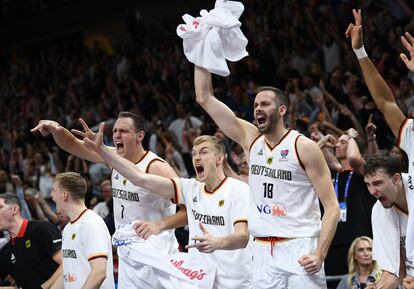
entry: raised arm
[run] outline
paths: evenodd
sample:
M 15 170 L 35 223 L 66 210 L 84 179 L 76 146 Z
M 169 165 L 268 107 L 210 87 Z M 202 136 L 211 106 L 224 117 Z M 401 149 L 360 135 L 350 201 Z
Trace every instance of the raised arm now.
M 314 141 L 304 137 L 300 137 L 297 143 L 298 153 L 301 159 L 307 175 L 313 186 L 316 193 L 324 208 L 324 214 L 322 218 L 322 225 L 318 243 L 316 250 L 312 254 L 303 256 L 299 260 L 299 262 L 309 274 L 314 274 L 318 272 L 326 256 L 332 240 L 335 234 L 339 216 L 339 206 L 332 183 L 330 172 L 320 149 Z
M 352 47 L 357 55 L 362 72 L 369 90 L 378 108 L 383 114 L 395 137 L 398 137 L 400 127 L 406 117 L 400 109 L 390 89 L 369 58 L 366 54 L 363 47 L 362 24 L 361 9 L 357 12 L 354 8 L 353 13 L 356 24 L 350 23 L 345 33 L 347 37 L 351 36 Z
M 200 67 L 195 66 L 195 71 L 194 78 L 195 84 L 196 100 L 210 116 L 223 132 L 227 136 L 234 141 L 241 145 L 244 151 L 248 151 L 251 144 L 259 134 L 259 132 L 256 127 L 252 124 L 237 117 L 233 111 L 222 102 L 217 99 L 213 94 L 212 81 L 210 72 Z
M 141 171 L 131 162 L 117 154 L 103 144 L 103 135 L 104 123 L 100 124 L 98 133 L 97 133 L 94 141 L 85 136 L 84 140 L 85 146 L 100 156 L 105 162 L 107 164 L 133 183 L 134 185 L 146 188 L 153 193 L 169 199 L 175 199 L 175 191 L 173 182 L 167 178 L 151 174 L 147 174 Z
M 92 162 L 99 163 L 104 162 L 100 156 L 96 153 L 88 149 L 85 145 L 83 141 L 77 138 L 67 129 L 63 127 L 55 121 L 49 120 L 41 120 L 35 128 L 31 129 L 31 132 L 40 132 L 44 136 L 45 136 L 51 133 L 57 145 L 62 149 L 78 157 Z M 89 135 L 93 133 L 86 124 L 83 120 L 80 120 L 83 127 L 84 127 L 85 131 L 84 133 Z

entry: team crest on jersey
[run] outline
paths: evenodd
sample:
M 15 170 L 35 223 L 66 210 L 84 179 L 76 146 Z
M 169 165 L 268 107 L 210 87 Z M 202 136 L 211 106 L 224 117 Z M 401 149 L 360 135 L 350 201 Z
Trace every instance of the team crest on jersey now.
M 224 205 L 224 199 L 220 200 L 218 204 L 220 208 L 221 207 Z
M 118 172 L 115 176 L 115 180 L 119 180 L 119 175 Z
M 197 197 L 196 195 L 193 199 L 193 202 L 197 202 Z
M 271 165 L 273 161 L 273 157 L 271 155 L 267 160 L 267 164 L 270 165 Z
M 30 240 L 26 240 L 25 244 L 26 248 L 29 248 L 31 245 L 31 241 Z
M 123 179 L 123 185 L 125 186 L 127 183 L 127 179 Z
M 71 237 L 71 238 L 73 241 L 76 237 L 76 233 L 73 233 Z
M 261 149 L 258 153 L 258 155 L 263 155 L 263 149 Z

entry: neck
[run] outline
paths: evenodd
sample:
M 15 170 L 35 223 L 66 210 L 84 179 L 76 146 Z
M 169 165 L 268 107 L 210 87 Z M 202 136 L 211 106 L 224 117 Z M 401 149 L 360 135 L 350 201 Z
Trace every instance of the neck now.
M 226 177 L 222 169 L 218 171 L 219 172 L 212 176 L 207 179 L 209 180 L 205 182 L 205 188 L 210 192 L 214 191 L 222 182 Z
M 360 269 L 359 271 L 360 277 L 365 277 L 369 276 L 372 271 L 372 263 L 364 265 L 359 265 Z
M 285 135 L 288 131 L 284 126 L 283 121 L 278 121 L 275 128 L 270 132 L 264 134 L 264 137 L 266 141 L 269 145 L 273 146 L 280 142 L 280 141 Z
M 407 201 L 402 179 L 397 183 L 397 197 L 395 203 L 397 207 L 403 211 L 403 212 L 408 213 L 408 208 Z
M 83 201 L 82 202 L 70 204 L 72 205 L 64 210 L 62 210 L 64 214 L 66 214 L 69 218 L 71 222 L 75 221 L 85 209 L 87 209 Z
M 127 158 L 127 159 L 135 164 L 139 162 L 142 158 L 146 152 L 143 148 L 141 144 L 138 147 L 136 152 L 129 158 Z
M 351 170 L 352 168 L 346 158 L 347 157 L 340 159 L 339 160 L 339 161 L 342 167 L 342 170 Z
M 16 217 L 16 219 L 12 222 L 11 227 L 8 231 L 9 234 L 11 238 L 15 238 L 18 234 L 23 223 L 23 218 L 19 216 L 20 217 Z

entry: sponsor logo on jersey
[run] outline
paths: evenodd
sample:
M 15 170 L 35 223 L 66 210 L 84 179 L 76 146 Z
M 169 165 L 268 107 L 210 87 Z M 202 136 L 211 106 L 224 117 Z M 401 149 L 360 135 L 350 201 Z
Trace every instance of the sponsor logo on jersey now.
M 218 204 L 220 208 L 221 207 L 224 205 L 224 199 L 220 200 Z
M 288 161 L 288 158 L 289 150 L 287 149 L 283 150 L 280 151 L 281 159 L 280 157 L 279 161 Z
M 112 194 L 114 198 L 117 198 L 129 201 L 133 201 L 138 202 L 140 201 L 138 193 L 130 192 L 123 190 L 113 188 L 112 190 Z
M 197 197 L 196 195 L 193 199 L 193 202 L 197 202 L 198 200 L 197 201 Z
M 127 183 L 127 179 L 123 179 L 123 185 L 125 186 Z
M 64 279 L 65 282 L 68 283 L 75 282 L 76 280 L 76 275 L 72 273 L 68 273 L 63 275 Z
M 77 258 L 76 251 L 74 250 L 68 249 L 64 249 L 62 250 L 63 258 L 70 258 L 75 259 Z
M 268 177 L 276 179 L 285 180 L 292 180 L 292 172 L 287 170 L 275 169 L 264 166 L 256 165 L 251 165 L 250 169 L 250 173 L 254 175 L 256 175 Z
M 203 280 L 203 279 L 207 273 L 202 269 L 197 270 L 197 269 L 187 267 L 184 260 L 179 260 L 171 259 L 170 262 L 180 271 L 191 280 L 195 279 L 199 280 Z
M 258 153 L 258 155 L 263 155 L 263 149 L 261 149 Z
M 260 204 L 256 206 L 260 214 L 272 215 L 278 217 L 283 217 L 287 215 L 287 210 L 283 205 L 277 204 L 271 205 L 267 205 Z
M 119 175 L 118 172 L 115 176 L 115 180 L 119 180 Z
M 408 186 L 410 190 L 414 190 L 414 186 L 412 182 L 412 178 L 410 174 L 408 177 Z
M 11 262 L 13 265 L 16 261 L 15 255 L 12 253 L 11 256 Z
M 75 240 L 76 236 L 76 233 L 73 233 L 71 237 L 72 240 Z
M 25 244 L 26 248 L 30 248 L 31 246 L 31 241 L 30 240 L 26 240 Z
M 223 216 L 215 216 L 207 215 L 199 213 L 193 209 L 192 211 L 195 221 L 199 221 L 199 222 L 204 224 L 211 225 L 225 226 L 225 221 Z

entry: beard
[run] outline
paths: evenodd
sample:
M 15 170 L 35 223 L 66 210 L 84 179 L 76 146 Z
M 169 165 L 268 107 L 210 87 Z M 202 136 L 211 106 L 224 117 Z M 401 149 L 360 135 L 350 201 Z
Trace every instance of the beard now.
M 277 109 L 275 111 L 268 116 L 268 123 L 265 127 L 259 128 L 258 129 L 260 133 L 265 134 L 269 133 L 273 130 L 276 125 L 277 122 L 279 118 L 279 113 Z

